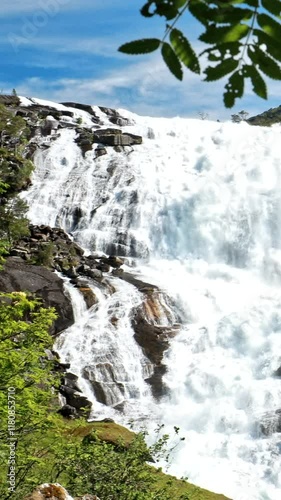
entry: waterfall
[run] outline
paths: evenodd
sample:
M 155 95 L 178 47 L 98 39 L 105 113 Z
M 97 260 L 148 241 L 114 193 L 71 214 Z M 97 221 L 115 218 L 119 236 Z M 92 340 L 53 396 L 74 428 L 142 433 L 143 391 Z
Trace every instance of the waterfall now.
M 116 291 L 111 295 L 95 288 L 99 303 L 87 311 L 81 311 L 75 325 L 62 335 L 58 343 L 61 357 L 71 363 L 71 371 L 83 378 L 83 392 L 94 401 L 94 414 L 101 415 L 106 406 L 96 403 L 91 384 L 93 370 L 101 386 L 108 385 L 104 400 L 117 419 L 119 402 L 127 418 L 140 416 L 153 428 L 159 419 L 170 428 L 177 424 L 187 439 L 174 457 L 171 472 L 208 489 L 223 493 L 236 500 L 279 500 L 281 493 L 280 453 L 281 449 L 280 433 L 272 431 L 265 423 L 281 409 L 281 380 L 273 374 L 281 365 L 281 195 L 280 127 L 264 128 L 238 124 L 182 119 L 144 118 L 122 111 L 134 124 L 123 126 L 121 130 L 143 135 L 143 144 L 119 152 L 107 147 L 107 154 L 97 157 L 90 150 L 84 158 L 76 142 L 74 130 L 64 129 L 48 148 L 38 148 L 35 154 L 36 169 L 29 190 L 23 195 L 30 205 L 29 215 L 33 223 L 63 226 L 88 253 L 103 252 L 127 258 L 125 269 L 140 279 L 159 287 L 181 313 L 181 326 L 165 354 L 166 373 L 163 378 L 168 392 L 160 401 L 154 401 L 145 380 L 151 374 L 151 365 L 135 342 L 131 325 L 131 311 L 141 303 L 141 293 L 132 285 L 112 276 L 110 280 Z M 112 377 L 112 364 L 116 368 Z
M 109 409 L 106 413 L 107 417 L 116 417 L 115 407 L 122 406 L 122 410 L 127 414 L 129 412 L 131 418 L 138 419 L 147 417 L 152 402 L 149 388 L 145 381 L 152 373 L 151 365 L 143 354 L 141 349 L 134 340 L 130 317 L 131 310 L 141 302 L 140 293 L 130 284 L 112 279 L 117 290 L 111 295 L 107 295 L 102 291 L 95 288 L 95 292 L 98 298 L 98 303 L 87 312 L 81 293 L 67 282 L 66 287 L 71 298 L 75 308 L 75 324 L 62 333 L 58 339 L 55 346 L 60 355 L 61 360 L 71 364 L 71 371 L 78 376 L 81 389 L 88 399 L 93 402 L 94 418 L 104 414 L 104 405 L 108 405 Z M 95 390 L 98 395 L 103 404 L 99 404 L 95 396 Z

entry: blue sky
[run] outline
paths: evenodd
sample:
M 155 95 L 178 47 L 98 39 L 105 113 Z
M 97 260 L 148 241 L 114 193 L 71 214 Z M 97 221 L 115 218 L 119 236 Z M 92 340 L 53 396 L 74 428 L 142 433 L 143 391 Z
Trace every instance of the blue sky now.
M 249 86 L 244 98 L 231 110 L 225 110 L 222 101 L 223 82 L 203 83 L 201 78 L 186 70 L 183 82 L 178 82 L 168 71 L 158 53 L 133 57 L 118 53 L 117 48 L 123 43 L 136 39 L 148 37 L 161 37 L 164 30 L 163 20 L 142 18 L 139 11 L 145 0 L 1 0 L 0 13 L 1 30 L 0 41 L 0 92 L 9 94 L 14 87 L 18 94 L 58 101 L 74 101 L 118 108 L 125 108 L 142 115 L 198 117 L 198 111 L 208 113 L 210 119 L 228 119 L 232 113 L 245 109 L 252 115 L 281 104 L 280 99 L 280 82 L 270 82 L 271 93 L 267 102 L 254 96 Z M 197 47 L 196 35 L 200 26 L 195 20 L 184 18 L 184 30 Z

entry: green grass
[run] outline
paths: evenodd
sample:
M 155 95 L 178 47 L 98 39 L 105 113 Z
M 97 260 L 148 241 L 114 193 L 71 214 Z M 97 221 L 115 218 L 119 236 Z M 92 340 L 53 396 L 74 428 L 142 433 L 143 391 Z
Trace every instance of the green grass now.
M 230 500 L 229 498 L 221 494 L 212 492 L 194 485 L 186 480 L 177 479 L 176 477 L 166 474 L 153 466 L 146 465 L 155 476 L 156 480 L 155 485 L 155 490 L 161 490 L 167 488 L 172 500 L 178 500 L 181 495 L 185 494 L 189 500 Z M 116 444 L 120 449 L 120 441 L 125 448 L 129 446 L 135 436 L 133 432 L 122 426 L 116 423 L 98 422 L 93 422 L 77 426 L 77 421 L 70 422 L 70 429 L 73 428 L 69 433 L 72 435 L 82 439 L 88 437 L 93 433 L 97 435 L 99 439 L 107 442 L 111 444 Z

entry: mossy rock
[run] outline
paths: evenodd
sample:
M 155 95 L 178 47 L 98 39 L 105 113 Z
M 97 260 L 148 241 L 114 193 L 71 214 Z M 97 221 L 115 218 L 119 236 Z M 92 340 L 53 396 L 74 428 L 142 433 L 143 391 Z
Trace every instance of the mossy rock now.
M 91 423 L 73 428 L 71 435 L 79 437 L 83 439 L 90 436 L 97 436 L 101 440 L 114 445 L 119 446 L 121 442 L 124 447 L 127 447 L 131 444 L 135 437 L 135 433 L 120 425 L 113 422 L 91 422 Z

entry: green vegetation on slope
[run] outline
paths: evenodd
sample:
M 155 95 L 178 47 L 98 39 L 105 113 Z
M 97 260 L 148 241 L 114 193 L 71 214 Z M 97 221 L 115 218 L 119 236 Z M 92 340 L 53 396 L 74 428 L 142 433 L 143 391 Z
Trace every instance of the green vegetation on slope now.
M 274 124 L 281 123 L 281 106 L 277 106 L 279 107 L 269 109 L 261 114 L 257 115 L 246 120 L 249 124 L 253 125 L 264 126 L 270 126 Z
M 29 234 L 28 226 L 29 220 L 26 218 L 27 206 L 24 201 L 19 198 L 18 194 L 27 184 L 34 166 L 31 161 L 26 159 L 22 156 L 28 133 L 28 128 L 24 119 L 15 115 L 3 105 L 0 104 L 0 238 L 2 246 L 8 249 L 12 247 L 14 241 L 23 236 Z

